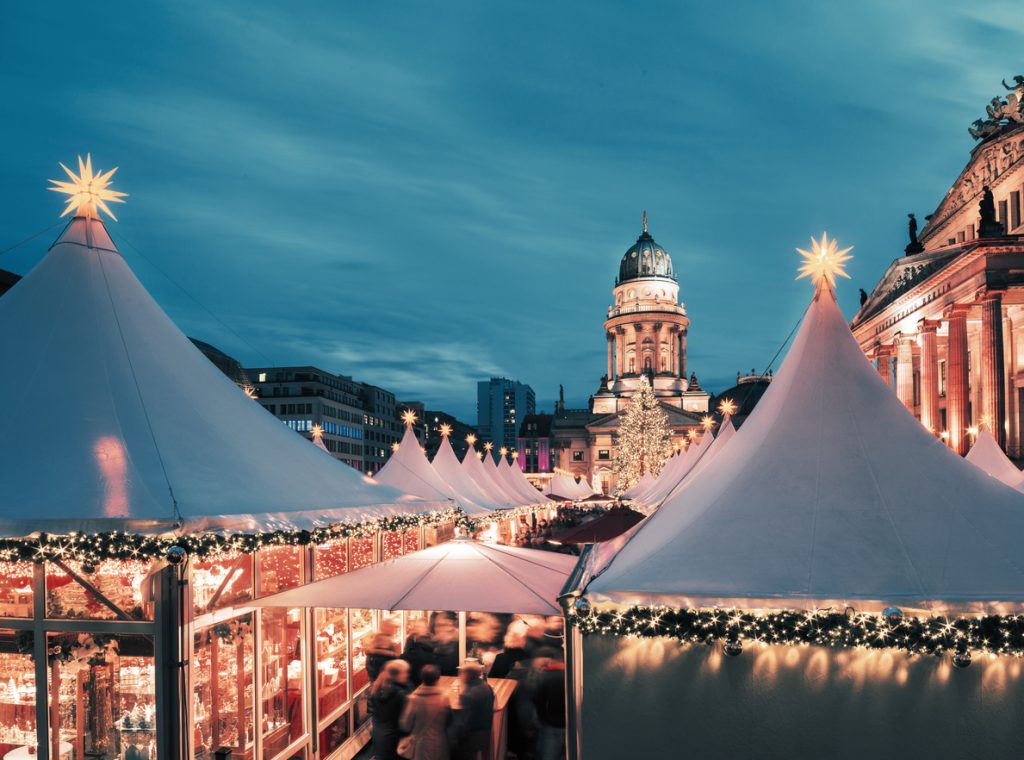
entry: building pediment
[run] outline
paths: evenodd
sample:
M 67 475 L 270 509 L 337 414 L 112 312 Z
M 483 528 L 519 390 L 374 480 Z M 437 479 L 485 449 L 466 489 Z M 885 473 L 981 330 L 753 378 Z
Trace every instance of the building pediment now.
M 668 426 L 674 427 L 688 426 L 692 427 L 699 426 L 703 415 L 683 410 L 659 401 L 660 408 L 666 413 Z M 626 413 L 620 414 L 607 414 L 597 416 L 584 426 L 589 430 L 601 429 L 606 430 L 617 429 Z
M 869 295 L 867 299 L 853 319 L 854 324 L 862 322 L 935 273 L 941 270 L 966 251 L 964 247 L 959 247 L 935 252 L 927 252 L 901 257 L 893 261 Z

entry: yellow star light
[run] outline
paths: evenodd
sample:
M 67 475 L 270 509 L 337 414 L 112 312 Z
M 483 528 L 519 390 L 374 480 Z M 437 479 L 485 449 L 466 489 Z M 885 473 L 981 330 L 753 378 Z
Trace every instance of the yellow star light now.
M 244 386 L 243 390 L 246 396 L 247 396 L 251 399 L 257 399 L 258 397 L 257 392 L 255 387 L 247 385 L 248 386 Z
M 835 288 L 837 275 L 850 279 L 845 270 L 845 263 L 853 258 L 848 253 L 852 246 L 840 250 L 835 239 L 831 240 L 827 239 L 827 233 L 823 233 L 821 240 L 811 239 L 811 251 L 796 249 L 804 259 L 799 270 L 799 274 L 796 279 L 810 277 L 816 286 L 823 282 L 828 283 L 830 287 Z
M 87 154 L 85 162 L 78 156 L 79 171 L 77 175 L 62 163 L 59 164 L 71 181 L 49 180 L 54 186 L 47 189 L 70 196 L 66 201 L 67 205 L 61 218 L 73 212 L 75 216 L 83 216 L 91 218 L 99 218 L 99 209 L 116 221 L 116 217 L 107 205 L 107 202 L 125 203 L 123 199 L 128 194 L 111 189 L 111 178 L 117 170 L 117 166 L 106 173 L 101 171 L 93 172 L 91 161 L 91 155 Z
M 311 431 L 312 438 L 315 440 L 321 439 L 323 435 L 323 427 L 318 424 L 312 426 Z
M 452 432 L 452 426 L 447 423 L 442 423 L 439 428 L 440 435 L 445 438 L 449 437 Z
M 471 447 L 474 446 L 477 440 L 477 436 L 471 433 L 466 436 L 466 441 Z
M 517 460 L 519 456 L 519 452 L 517 451 L 512 451 L 511 456 L 513 460 Z
M 702 428 L 706 431 L 710 431 L 716 424 L 714 418 L 709 415 L 704 415 L 701 420 L 701 424 Z
M 484 449 L 488 452 L 490 452 L 493 448 L 493 443 L 489 441 L 484 444 Z
M 499 454 L 503 457 L 504 457 L 508 454 L 508 450 L 507 447 L 501 447 L 499 450 Z
M 400 443 L 396 441 L 391 444 L 391 449 L 393 453 L 398 452 L 400 447 Z
M 718 412 L 724 416 L 730 416 L 735 414 L 737 407 L 736 403 L 730 399 L 726 398 L 721 401 L 718 407 Z
M 414 411 L 410 409 L 406 409 L 403 413 L 401 417 L 402 422 L 407 425 L 414 425 L 417 419 L 417 417 Z

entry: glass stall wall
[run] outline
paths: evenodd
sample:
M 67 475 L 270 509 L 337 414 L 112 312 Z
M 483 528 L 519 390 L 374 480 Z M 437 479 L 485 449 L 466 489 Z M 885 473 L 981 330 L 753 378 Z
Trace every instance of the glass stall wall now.
M 34 564 L 30 562 L 1 562 L 0 567 L 0 618 L 31 618 L 33 614 L 33 600 Z
M 153 620 L 153 606 L 151 594 L 147 594 L 145 579 L 154 568 L 154 562 L 139 560 L 107 560 L 94 565 L 69 560 L 62 562 L 46 562 L 46 608 L 48 618 L 107 620 L 122 619 Z
M 0 757 L 9 757 L 13 760 L 28 760 L 30 749 L 34 750 L 38 741 L 36 730 L 36 684 L 32 657 L 33 637 L 32 632 L 0 629 Z

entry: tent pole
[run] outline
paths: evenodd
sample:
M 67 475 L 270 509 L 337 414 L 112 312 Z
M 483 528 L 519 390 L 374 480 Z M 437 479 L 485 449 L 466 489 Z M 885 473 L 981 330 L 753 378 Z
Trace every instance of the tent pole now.
M 566 621 L 567 629 L 565 658 L 566 698 L 567 721 L 566 726 L 566 744 L 567 760 L 580 760 L 582 756 L 581 740 L 582 732 L 582 679 L 583 675 L 582 664 L 582 635 L 578 626 L 572 625 Z
M 467 654 L 467 613 L 461 610 L 458 614 L 459 638 L 459 659 L 460 665 L 465 661 Z

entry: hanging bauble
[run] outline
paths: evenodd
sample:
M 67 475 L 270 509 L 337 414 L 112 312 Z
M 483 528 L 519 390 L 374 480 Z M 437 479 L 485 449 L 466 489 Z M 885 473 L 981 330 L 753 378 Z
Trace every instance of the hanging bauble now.
M 84 574 L 90 575 L 94 573 L 96 568 L 93 564 L 87 562 L 81 563 L 81 569 Z
M 187 553 L 185 549 L 179 546 L 172 546 L 166 550 L 166 560 L 172 565 L 180 565 L 187 559 Z
M 723 645 L 723 651 L 727 656 L 732 657 L 738 656 L 742 653 L 743 649 L 742 641 L 736 638 L 730 638 L 725 641 Z
M 578 598 L 573 606 L 578 617 L 585 618 L 589 617 L 592 611 L 592 604 L 584 597 Z
M 969 666 L 973 660 L 969 650 L 962 650 L 955 653 L 952 658 L 953 665 L 958 668 L 965 668 Z
M 904 619 L 904 613 L 899 607 L 888 607 L 883 610 L 883 616 L 887 623 L 892 627 L 898 626 Z

